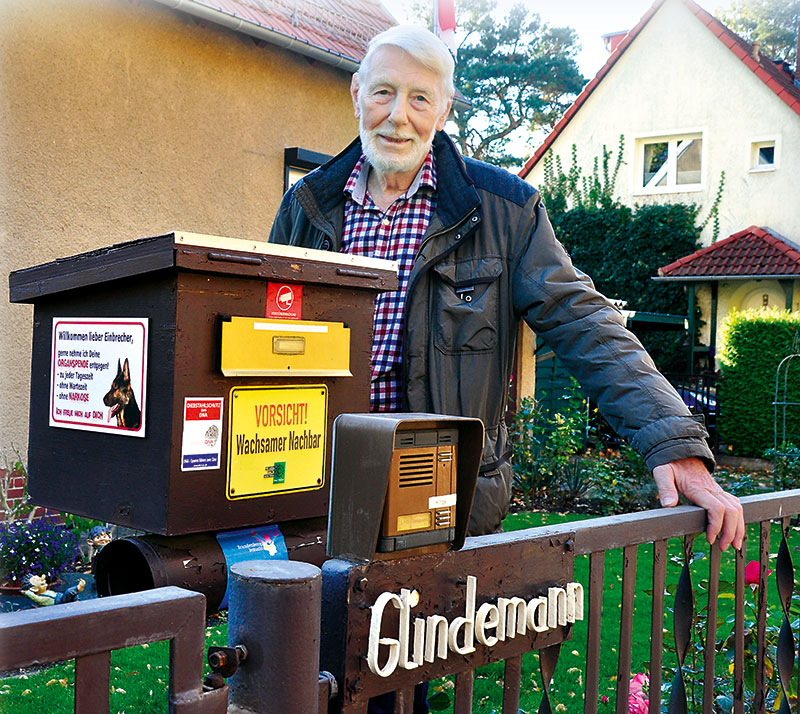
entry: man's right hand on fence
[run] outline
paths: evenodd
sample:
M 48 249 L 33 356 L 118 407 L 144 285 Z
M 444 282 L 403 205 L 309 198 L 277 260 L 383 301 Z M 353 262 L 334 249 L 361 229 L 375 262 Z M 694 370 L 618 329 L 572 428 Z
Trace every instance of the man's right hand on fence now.
M 653 473 L 662 506 L 671 507 L 678 504 L 678 492 L 682 494 L 691 502 L 705 509 L 708 515 L 707 538 L 710 543 L 714 543 L 718 536 L 721 550 L 726 550 L 731 543 L 736 550 L 741 549 L 745 533 L 745 527 L 742 507 L 738 498 L 726 492 L 718 485 L 699 458 L 686 458 L 653 468 Z

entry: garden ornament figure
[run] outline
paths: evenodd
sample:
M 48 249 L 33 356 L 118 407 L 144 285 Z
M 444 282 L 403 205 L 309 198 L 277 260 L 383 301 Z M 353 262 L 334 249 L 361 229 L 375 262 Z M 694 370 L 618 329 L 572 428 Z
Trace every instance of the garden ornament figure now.
M 49 589 L 47 581 L 44 576 L 34 575 L 26 575 L 22 581 L 22 591 L 24 595 L 30 599 L 38 606 L 47 606 L 64 603 L 72 602 L 78 599 L 79 592 L 82 592 L 85 586 L 85 580 L 80 579 L 77 584 L 68 588 L 63 592 L 57 592 Z
M 376 301 L 372 353 L 371 410 L 376 411 L 416 411 L 482 418 L 487 432 L 469 529 L 473 536 L 498 530 L 509 508 L 512 478 L 509 437 L 503 420 L 520 319 L 528 323 L 574 374 L 609 422 L 643 456 L 654 477 L 663 507 L 678 505 L 679 493 L 708 512 L 708 541 L 741 548 L 745 530 L 741 504 L 710 477 L 715 462 L 706 442 L 707 434 L 650 359 L 617 310 L 572 263 L 556 238 L 537 190 L 502 169 L 462 156 L 443 129 L 453 100 L 453 59 L 441 41 L 425 29 L 401 24 L 374 37 L 357 73 L 352 78 L 350 91 L 360 135 L 336 157 L 298 181 L 284 197 L 272 227 L 270 242 L 397 260 L 400 290 L 381 294 Z
M 111 542 L 112 538 L 110 531 L 106 526 L 98 525 L 89 530 L 87 537 L 88 555 L 90 560 L 93 561 L 99 551 L 106 545 Z

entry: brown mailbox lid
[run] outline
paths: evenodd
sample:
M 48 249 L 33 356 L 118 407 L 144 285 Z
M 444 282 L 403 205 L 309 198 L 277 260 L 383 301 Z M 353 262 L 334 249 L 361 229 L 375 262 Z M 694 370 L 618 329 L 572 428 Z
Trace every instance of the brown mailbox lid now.
M 171 268 L 205 272 L 232 274 L 281 281 L 341 285 L 374 289 L 382 291 L 397 289 L 397 264 L 392 261 L 296 247 L 270 244 L 265 242 L 181 232 L 177 232 L 125 242 L 12 272 L 9 277 L 9 302 L 34 302 L 40 297 L 118 279 Z

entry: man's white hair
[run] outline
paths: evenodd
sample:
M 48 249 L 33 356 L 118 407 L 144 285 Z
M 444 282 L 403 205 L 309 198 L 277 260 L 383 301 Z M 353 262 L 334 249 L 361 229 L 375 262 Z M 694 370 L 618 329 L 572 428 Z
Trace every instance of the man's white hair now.
M 358 71 L 359 81 L 363 84 L 369 73 L 372 60 L 377 49 L 386 45 L 400 48 L 424 66 L 435 73 L 441 78 L 445 101 L 451 99 L 454 94 L 454 61 L 452 56 L 444 43 L 430 31 L 415 25 L 397 25 L 373 37 L 368 46 L 367 52 L 361 63 Z

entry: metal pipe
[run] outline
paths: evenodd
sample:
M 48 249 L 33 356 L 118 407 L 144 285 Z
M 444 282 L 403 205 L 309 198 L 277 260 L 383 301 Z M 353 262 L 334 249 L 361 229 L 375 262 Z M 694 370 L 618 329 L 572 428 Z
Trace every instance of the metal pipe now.
M 225 557 L 214 532 L 179 536 L 144 535 L 124 538 L 113 541 L 100 550 L 95 561 L 95 579 L 99 596 L 118 595 L 172 585 L 203 593 L 207 599 L 207 612 L 212 613 L 219 609 L 227 586 L 227 569 Z M 321 566 L 326 558 L 326 518 L 316 518 L 280 524 L 289 559 L 310 563 Z
M 238 562 L 231 567 L 228 646 L 243 645 L 248 654 L 229 681 L 229 712 L 317 714 L 319 705 L 319 653 L 322 573 L 318 567 L 305 563 L 275 560 Z

